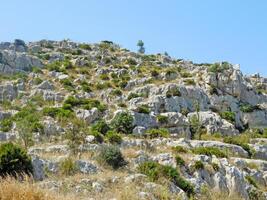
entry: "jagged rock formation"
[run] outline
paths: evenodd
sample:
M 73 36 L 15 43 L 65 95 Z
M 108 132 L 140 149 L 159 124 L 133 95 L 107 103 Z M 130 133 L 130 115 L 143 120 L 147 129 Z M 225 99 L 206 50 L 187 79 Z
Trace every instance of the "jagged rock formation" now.
M 70 150 L 64 138 L 72 123 L 71 118 L 76 117 L 84 121 L 87 126 L 91 126 L 100 120 L 104 120 L 108 123 L 121 113 L 127 111 L 134 118 L 131 125 L 133 137 L 123 136 L 120 148 L 124 153 L 130 150 L 134 151 L 135 157 L 127 157 L 129 174 L 115 178 L 102 180 L 82 180 L 71 188 L 78 193 L 89 192 L 80 185 L 87 184 L 96 192 L 106 192 L 106 184 L 131 183 L 140 182 L 137 195 L 139 199 L 157 199 L 153 192 L 162 186 L 158 183 L 152 183 L 147 176 L 138 173 L 137 166 L 147 161 L 154 161 L 163 165 L 172 166 L 179 169 L 183 177 L 194 185 L 196 197 L 202 196 L 203 187 L 225 193 L 228 197 L 237 195 L 244 199 L 262 198 L 267 200 L 267 142 L 265 138 L 267 134 L 267 78 L 260 77 L 260 75 L 244 76 L 238 67 L 226 62 L 211 64 L 198 64 L 160 54 L 154 55 L 144 55 L 128 51 L 111 42 L 106 41 L 96 44 L 75 43 L 67 40 L 61 41 L 50 41 L 44 40 L 27 44 L 21 40 L 17 40 L 13 43 L 0 43 L 0 100 L 1 104 L 0 115 L 0 141 L 13 141 L 21 139 L 17 113 L 23 111 L 28 114 L 23 108 L 35 108 L 31 111 L 38 119 L 28 118 L 37 125 L 32 129 L 35 145 L 27 151 L 31 154 L 36 179 L 42 181 L 46 187 L 57 189 L 64 186 L 63 180 L 52 180 L 48 173 L 57 174 L 60 170 L 60 162 L 70 155 Z M 87 176 L 94 174 L 101 174 L 103 169 L 94 159 L 78 158 L 75 163 L 80 173 Z M 88 135 L 84 144 L 79 147 L 83 153 L 95 153 L 101 148 L 101 144 L 95 144 L 97 135 Z M 230 154 L 225 159 L 214 155 L 197 155 L 191 152 L 200 147 L 206 148 L 214 147 Z M 179 168 L 175 159 L 176 154 L 171 149 L 177 146 L 183 147 L 189 151 L 181 155 L 186 159 L 186 164 Z M 147 132 L 152 129 L 164 129 L 170 134 L 170 138 L 147 138 Z M 182 199 L 189 199 L 184 191 L 173 183 L 168 187 L 171 194 Z M 246 134 L 246 145 L 227 139 L 229 136 L 234 138 L 242 137 Z M 205 167 L 197 169 L 194 168 L 196 161 L 201 161 Z M 50 145 L 54 141 L 57 145 Z

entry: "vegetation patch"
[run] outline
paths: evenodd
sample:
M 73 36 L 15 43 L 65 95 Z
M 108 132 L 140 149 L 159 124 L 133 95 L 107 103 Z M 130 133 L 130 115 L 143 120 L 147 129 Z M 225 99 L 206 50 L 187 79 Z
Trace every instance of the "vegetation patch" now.
M 102 146 L 102 147 L 98 156 L 98 161 L 102 164 L 106 164 L 112 167 L 113 169 L 117 169 L 125 165 L 126 163 L 120 150 L 117 146 L 107 145 Z
M 227 154 L 223 151 L 218 148 L 214 147 L 197 147 L 193 149 L 192 148 L 192 152 L 195 154 L 198 154 L 210 156 L 215 155 L 216 157 L 223 158 L 227 158 Z
M 168 135 L 170 135 L 168 130 L 163 128 L 158 128 L 160 129 L 150 129 L 146 131 L 146 137 L 150 138 L 151 139 L 160 137 L 164 137 L 166 138 L 170 136 Z
M 31 161 L 31 159 L 27 154 L 25 150 L 18 146 L 12 143 L 5 143 L 0 146 L 0 176 L 4 177 L 10 175 L 8 176 L 12 176 L 16 177 L 16 176 L 25 174 L 29 175 L 32 173 L 33 169 Z
M 190 183 L 180 176 L 179 172 L 174 168 L 170 166 L 165 166 L 153 161 L 147 161 L 149 162 L 145 162 L 139 165 L 138 170 L 142 173 L 148 176 L 148 178 L 152 181 L 157 181 L 161 178 L 164 178 L 171 181 L 187 193 L 188 196 L 192 196 L 194 193 L 194 189 L 192 185 Z

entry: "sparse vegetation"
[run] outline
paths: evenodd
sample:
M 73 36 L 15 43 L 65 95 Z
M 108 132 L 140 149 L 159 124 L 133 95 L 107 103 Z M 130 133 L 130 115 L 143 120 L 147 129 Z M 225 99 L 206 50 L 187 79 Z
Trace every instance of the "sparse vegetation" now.
M 122 113 L 118 113 L 111 122 L 111 127 L 117 132 L 121 133 L 128 134 L 132 133 L 133 128 L 133 118 L 130 113 L 126 112 L 120 112 Z
M 170 166 L 167 166 L 161 165 L 155 162 L 147 161 L 149 162 L 145 162 L 138 167 L 139 171 L 144 174 L 148 176 L 151 181 L 157 181 L 161 178 L 165 178 L 173 182 L 179 187 L 185 191 L 188 195 L 188 196 L 192 196 L 194 193 L 194 189 L 192 185 L 187 181 L 183 178 L 182 178 L 176 169 Z
M 192 148 L 192 152 L 196 154 L 200 154 L 210 156 L 214 155 L 219 158 L 226 158 L 227 156 L 227 154 L 223 151 L 215 147 L 198 147 L 193 149 Z
M 114 169 L 117 169 L 125 165 L 126 163 L 122 154 L 119 148 L 115 146 L 109 145 L 103 145 L 98 156 L 98 159 L 101 164 L 106 164 L 110 166 Z
M 169 137 L 169 132 L 168 130 L 163 128 L 158 128 L 160 129 L 150 129 L 146 131 L 146 136 L 151 139 L 159 137 Z

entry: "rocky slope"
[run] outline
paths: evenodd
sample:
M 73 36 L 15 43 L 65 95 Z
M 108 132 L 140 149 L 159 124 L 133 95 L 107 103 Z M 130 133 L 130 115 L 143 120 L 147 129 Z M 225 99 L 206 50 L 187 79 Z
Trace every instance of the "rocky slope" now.
M 244 76 L 238 66 L 226 62 L 197 64 L 180 59 L 174 59 L 164 54 L 144 55 L 128 51 L 109 41 L 104 41 L 98 44 L 87 44 L 68 41 L 43 41 L 27 43 L 16 39 L 14 43 L 0 43 L 0 98 L 1 106 L 0 113 L 1 127 L 0 138 L 1 142 L 12 141 L 19 142 L 27 147 L 34 166 L 34 176 L 38 185 L 64 193 L 77 193 L 80 199 L 188 199 L 190 194 L 173 181 L 152 181 L 148 174 L 141 173 L 139 169 L 142 163 L 151 162 L 166 166 L 171 166 L 178 171 L 181 176 L 193 186 L 195 199 L 205 199 L 267 199 L 267 79 L 257 74 L 252 76 Z M 117 143 L 127 163 L 123 168 L 114 171 L 97 162 L 97 154 L 106 143 L 115 143 L 103 134 L 94 132 L 92 127 L 101 122 L 112 124 L 112 120 L 122 113 L 128 113 L 131 117 L 130 131 L 117 131 L 122 140 Z M 74 130 L 75 117 L 85 123 L 86 135 L 78 144 L 78 155 L 73 155 L 71 141 L 77 140 L 66 136 L 69 131 L 80 132 L 80 128 Z M 75 174 L 58 176 L 62 170 L 62 162 L 71 156 L 77 169 Z M 177 156 L 185 162 L 181 165 L 178 161 Z M 100 136 L 104 142 L 99 141 Z M 81 136 L 77 132 L 77 138 Z

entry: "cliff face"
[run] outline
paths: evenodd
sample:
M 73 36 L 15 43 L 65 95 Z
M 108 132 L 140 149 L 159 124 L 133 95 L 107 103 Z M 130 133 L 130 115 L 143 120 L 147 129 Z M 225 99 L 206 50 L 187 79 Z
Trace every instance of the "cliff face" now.
M 97 178 L 88 182 L 90 190 L 81 191 L 75 188 L 83 184 L 79 181 L 69 188 L 69 192 L 90 193 L 91 189 L 98 191 L 110 198 L 114 198 L 107 189 L 108 184 L 114 185 L 118 184 L 135 185 L 137 199 L 160 199 L 150 185 L 149 178 L 137 173 L 138 166 L 144 162 L 151 161 L 176 168 L 182 176 L 194 186 L 195 196 L 204 198 L 203 188 L 221 193 L 228 197 L 236 195 L 244 199 L 267 198 L 266 190 L 267 182 L 267 146 L 266 142 L 267 132 L 267 79 L 258 75 L 244 76 L 238 66 L 225 62 L 210 64 L 198 64 L 160 54 L 154 55 L 147 55 L 131 52 L 107 41 L 96 44 L 87 44 L 68 41 L 40 41 L 27 44 L 21 40 L 17 40 L 13 43 L 0 43 L 0 99 L 1 141 L 20 140 L 21 126 L 17 126 L 23 119 L 17 117 L 19 112 L 30 110 L 38 118 L 26 123 L 31 127 L 34 122 L 39 126 L 29 130 L 34 144 L 28 151 L 32 155 L 36 179 L 40 180 L 48 186 L 60 188 L 64 184 L 64 180 L 54 180 L 52 176 L 45 174 L 45 168 L 54 175 L 60 171 L 60 158 L 71 153 L 71 146 L 65 145 L 69 139 L 64 137 L 73 123 L 74 117 L 82 120 L 87 128 L 104 121 L 112 128 L 112 120 L 123 113 L 128 113 L 131 119 L 131 131 L 118 133 L 122 139 L 119 146 L 128 163 L 126 167 L 128 171 L 124 180 L 125 170 L 114 183 L 107 183 L 111 177 L 101 180 Z M 82 159 L 78 158 L 74 161 L 85 178 L 91 179 L 91 174 L 102 174 L 105 169 L 97 164 L 94 157 Z M 81 144 L 82 154 L 95 153 L 104 145 L 96 142 L 97 137 L 88 128 L 88 133 Z M 170 199 L 177 197 L 187 199 L 186 191 L 177 184 L 167 183 Z M 228 152 L 226 159 L 212 153 L 194 153 L 198 147 L 207 148 L 211 147 Z M 177 146 L 185 148 L 186 152 L 178 153 L 185 161 L 185 165 L 179 167 L 175 160 L 177 153 L 172 148 Z M 196 160 L 202 162 L 205 167 L 194 168 Z M 153 188 L 164 187 L 163 183 L 155 182 Z M 106 143 L 111 142 L 104 134 L 99 133 Z M 159 130 L 152 138 L 151 132 Z M 99 196 L 95 194 L 95 198 L 107 198 Z M 128 155 L 131 150 L 135 156 Z M 209 169 L 217 165 L 216 169 Z M 57 156 L 51 155 L 57 152 Z

